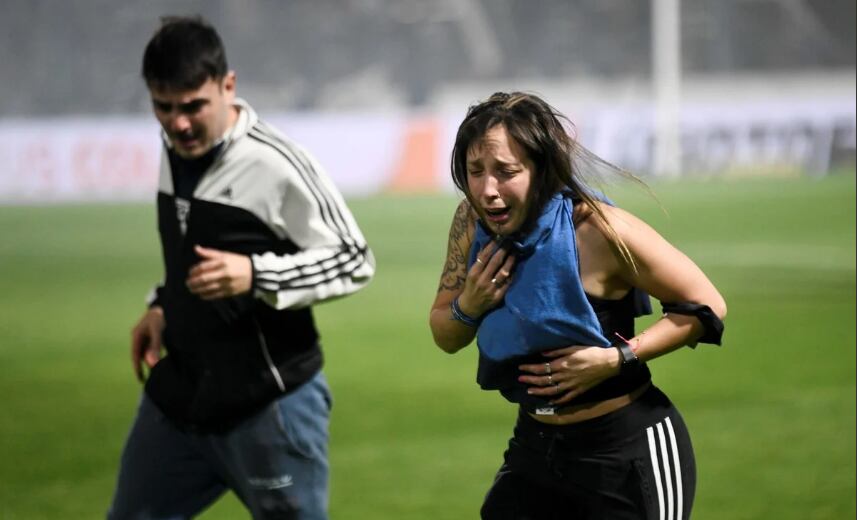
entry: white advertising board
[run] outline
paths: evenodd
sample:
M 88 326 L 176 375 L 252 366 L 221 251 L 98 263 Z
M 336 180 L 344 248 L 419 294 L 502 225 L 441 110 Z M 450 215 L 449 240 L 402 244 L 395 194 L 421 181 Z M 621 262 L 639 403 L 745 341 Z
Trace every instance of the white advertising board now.
M 104 201 L 151 201 L 154 197 L 161 144 L 156 123 L 149 117 L 124 118 L 0 119 L 0 203 L 11 204 Z M 682 172 L 685 176 L 784 172 L 822 175 L 842 164 L 854 167 L 855 139 L 855 98 L 778 99 L 767 102 L 697 102 L 681 107 Z M 448 171 L 449 157 L 460 115 L 392 113 L 274 114 L 265 118 L 316 156 L 346 196 L 361 196 L 384 192 L 424 192 L 452 190 Z M 653 107 L 649 104 L 638 104 L 590 106 L 580 112 L 566 111 L 576 124 L 581 142 L 605 159 L 643 176 L 651 170 L 653 134 Z

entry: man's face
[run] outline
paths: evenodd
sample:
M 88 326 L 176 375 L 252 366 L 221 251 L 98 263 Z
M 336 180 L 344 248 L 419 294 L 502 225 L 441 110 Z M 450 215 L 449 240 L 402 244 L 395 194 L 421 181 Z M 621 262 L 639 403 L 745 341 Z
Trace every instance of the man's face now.
M 471 145 L 467 152 L 467 172 L 468 190 L 476 205 L 475 209 L 482 220 L 492 232 L 502 235 L 508 235 L 519 230 L 527 218 L 530 206 L 529 195 L 534 167 L 523 149 L 508 133 L 502 124 L 490 128 L 482 138 Z
M 180 156 L 186 158 L 196 158 L 206 153 L 234 122 L 237 114 L 233 107 L 235 92 L 235 72 L 230 72 L 220 80 L 210 78 L 196 89 L 184 90 L 177 90 L 149 85 L 149 90 L 153 105 L 154 114 L 173 145 L 175 152 Z

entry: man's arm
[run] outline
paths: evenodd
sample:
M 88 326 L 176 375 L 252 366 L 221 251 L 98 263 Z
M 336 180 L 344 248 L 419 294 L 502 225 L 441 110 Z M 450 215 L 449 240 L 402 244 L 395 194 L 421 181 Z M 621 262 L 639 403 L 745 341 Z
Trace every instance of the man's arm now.
M 278 309 L 303 307 L 353 293 L 368 284 L 375 272 L 375 259 L 342 196 L 315 160 L 295 146 L 288 150 L 291 154 L 283 196 L 281 216 L 288 237 L 301 249 L 294 254 L 278 255 L 272 252 L 252 255 L 252 289 L 255 295 Z
M 272 226 L 299 249 L 292 254 L 278 254 L 272 251 L 248 255 L 195 246 L 200 261 L 190 269 L 186 283 L 190 291 L 206 300 L 235 296 L 251 291 L 257 297 L 278 309 L 299 308 L 353 293 L 368 284 L 374 274 L 375 260 L 353 216 L 336 188 L 316 161 L 294 144 L 279 140 L 278 135 L 265 136 L 281 155 L 260 158 L 253 166 L 274 170 L 269 172 L 278 177 L 277 190 L 269 197 L 280 198 L 270 208 L 280 208 L 267 217 Z

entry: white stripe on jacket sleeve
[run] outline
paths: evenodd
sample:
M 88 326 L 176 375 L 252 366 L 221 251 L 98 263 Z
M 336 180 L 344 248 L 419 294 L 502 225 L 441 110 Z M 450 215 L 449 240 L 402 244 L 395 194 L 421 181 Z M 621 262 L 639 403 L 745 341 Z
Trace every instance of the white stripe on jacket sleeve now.
M 274 148 L 291 166 L 281 214 L 289 237 L 300 249 L 296 254 L 278 255 L 271 252 L 252 255 L 256 296 L 278 309 L 303 307 L 353 293 L 366 285 L 374 275 L 375 260 L 353 216 L 336 188 L 318 164 L 300 148 L 282 138 L 262 125 L 258 125 L 250 131 L 250 137 Z

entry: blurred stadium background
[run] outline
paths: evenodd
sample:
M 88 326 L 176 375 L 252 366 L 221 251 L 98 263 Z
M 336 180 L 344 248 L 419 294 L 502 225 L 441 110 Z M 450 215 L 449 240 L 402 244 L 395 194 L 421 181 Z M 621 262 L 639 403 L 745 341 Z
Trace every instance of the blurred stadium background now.
M 140 392 L 128 362 L 128 332 L 142 309 L 142 298 L 160 273 L 153 205 L 159 142 L 138 68 L 142 49 L 163 14 L 203 14 L 221 30 L 240 91 L 264 116 L 318 155 L 347 196 L 378 257 L 378 277 L 362 294 L 317 308 L 336 402 L 332 428 L 332 519 L 474 519 L 511 430 L 514 408 L 476 387 L 473 352 L 447 357 L 432 345 L 426 320 L 445 253 L 447 229 L 456 201 L 446 170 L 453 131 L 469 104 L 499 90 L 523 89 L 540 93 L 571 117 L 583 144 L 647 180 L 659 201 L 620 183 L 609 194 L 653 224 L 705 269 L 730 302 L 725 347 L 687 350 L 652 363 L 656 381 L 677 402 L 690 426 L 698 456 L 699 482 L 694 519 L 842 519 L 855 517 L 855 132 L 855 2 L 847 0 L 537 0 L 212 0 L 206 1 L 4 0 L 0 28 L 0 233 L 0 396 L 0 520 L 104 517 L 120 452 Z M 231 496 L 202 515 L 211 520 L 246 517 Z

